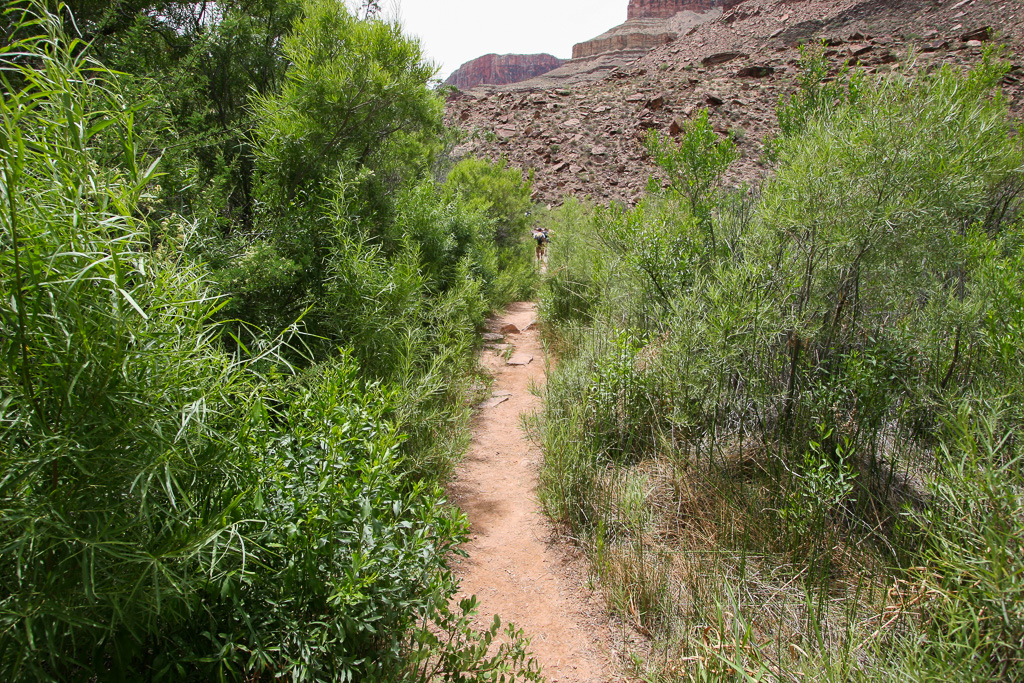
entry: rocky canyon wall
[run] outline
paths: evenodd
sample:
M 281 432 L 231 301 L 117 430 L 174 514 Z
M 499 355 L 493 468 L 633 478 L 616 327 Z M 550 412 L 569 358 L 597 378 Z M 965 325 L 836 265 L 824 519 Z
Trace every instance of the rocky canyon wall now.
M 630 0 L 627 13 L 627 19 L 655 18 L 662 19 L 670 18 L 683 11 L 689 11 L 701 13 L 722 7 L 724 0 Z
M 676 33 L 656 29 L 645 31 L 635 27 L 631 30 L 624 30 L 630 24 L 626 24 L 617 31 L 611 31 L 592 40 L 576 44 L 573 49 L 573 59 L 586 58 L 609 53 L 624 51 L 642 53 L 672 41 L 678 37 Z
M 462 90 L 470 89 L 479 85 L 509 85 L 541 75 L 561 66 L 565 61 L 548 54 L 516 55 L 507 55 L 487 54 L 464 64 L 449 77 L 445 82 Z
M 628 18 L 626 22 L 593 39 L 574 45 L 573 59 L 585 59 L 612 53 L 625 53 L 637 57 L 651 50 L 674 40 L 683 33 L 700 24 L 720 16 L 724 0 L 631 0 L 628 9 Z

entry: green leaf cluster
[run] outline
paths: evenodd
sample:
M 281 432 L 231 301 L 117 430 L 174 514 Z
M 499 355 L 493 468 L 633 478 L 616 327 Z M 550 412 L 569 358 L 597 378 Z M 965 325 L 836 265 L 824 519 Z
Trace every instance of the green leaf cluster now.
M 551 513 L 571 524 L 609 577 L 618 577 L 624 610 L 664 585 L 642 548 L 649 543 L 672 554 L 679 603 L 661 605 L 667 651 L 693 655 L 705 680 L 731 680 L 734 672 L 791 672 L 819 680 L 1016 680 L 1022 678 L 1019 599 L 1021 518 L 1020 431 L 1024 424 L 1021 344 L 1024 223 L 1024 145 L 999 89 L 1008 66 L 991 50 L 969 71 L 947 67 L 924 73 L 908 68 L 870 79 L 842 74 L 831 80 L 822 54 L 806 50 L 801 90 L 779 103 L 781 136 L 771 143 L 776 172 L 757 190 L 720 191 L 721 176 L 735 155 L 698 116 L 678 144 L 652 135 L 647 147 L 671 183 L 634 207 L 592 208 L 568 204 L 560 212 L 541 304 L 562 357 L 547 386 L 544 414 L 535 425 L 545 449 L 541 496 Z M 899 628 L 860 627 L 863 593 L 849 590 L 851 576 L 867 583 L 915 582 L 920 607 L 900 613 Z M 653 529 L 635 533 L 621 523 L 630 480 L 647 481 L 663 516 Z M 801 577 L 807 623 L 799 628 L 760 609 L 760 595 L 783 595 L 790 583 L 775 580 L 775 571 Z M 732 654 L 686 635 L 695 619 L 737 636 Z M 709 566 L 738 570 L 741 578 L 706 581 Z M 694 546 L 673 547 L 676 532 Z M 803 648 L 785 651 L 790 636 Z M 702 553 L 737 559 L 709 561 Z M 851 600 L 838 609 L 835 595 Z
M 467 525 L 447 504 L 439 484 L 463 445 L 476 325 L 487 309 L 492 281 L 520 262 L 494 240 L 494 222 L 471 199 L 430 179 L 440 107 L 426 82 L 433 71 L 392 23 L 356 20 L 340 2 L 221 4 L 211 16 L 186 3 L 83 5 L 82 30 L 99 38 L 91 48 L 65 32 L 71 16 L 24 4 L 4 14 L 14 40 L 0 50 L 0 412 L 0 665 L 6 680 L 427 680 L 439 674 L 456 681 L 475 667 L 480 680 L 538 678 L 522 633 L 512 627 L 496 655 L 488 649 L 499 629 L 475 631 L 467 608 L 455 616 L 447 605 L 457 586 L 447 564 Z M 206 75 L 259 82 L 254 118 L 244 111 L 249 93 L 203 80 L 167 99 L 160 96 L 204 59 Z M 168 25 L 181 52 L 137 51 Z M 95 51 L 140 69 L 135 76 L 112 71 L 94 58 Z M 216 142 L 201 144 L 197 131 L 216 118 L 220 127 Z M 278 51 L 295 15 L 302 19 Z

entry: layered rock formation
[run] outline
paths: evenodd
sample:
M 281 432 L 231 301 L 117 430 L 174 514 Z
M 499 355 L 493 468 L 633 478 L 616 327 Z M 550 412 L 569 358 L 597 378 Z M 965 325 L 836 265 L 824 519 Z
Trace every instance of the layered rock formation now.
M 591 40 L 575 45 L 573 49 L 573 59 L 584 59 L 604 54 L 623 51 L 641 53 L 670 42 L 676 39 L 678 34 L 674 32 L 664 30 L 660 22 L 647 22 L 643 23 L 635 21 L 630 24 L 625 24 Z
M 655 48 L 673 41 L 681 34 L 700 24 L 720 16 L 723 0 L 631 0 L 628 10 L 628 18 L 626 22 L 591 40 L 575 45 L 573 49 L 573 59 L 587 59 L 612 53 L 624 53 L 625 59 L 634 59 Z
M 630 0 L 626 22 L 593 39 L 574 45 L 572 60 L 544 63 L 540 58 L 552 58 L 548 55 L 487 55 L 464 65 L 446 81 L 464 90 L 480 86 L 508 87 L 529 90 L 541 88 L 570 86 L 574 84 L 596 80 L 642 57 L 650 51 L 668 44 L 702 24 L 721 17 L 723 0 Z M 539 60 L 534 77 L 528 75 L 532 67 L 525 62 L 531 59 Z M 509 65 L 502 64 L 500 60 L 507 60 Z M 522 68 L 515 63 L 520 60 Z
M 680 39 L 652 50 L 625 66 L 603 71 L 619 52 L 573 61 L 537 79 L 485 92 L 480 90 L 448 101 L 448 122 L 474 134 L 454 152 L 454 156 L 479 155 L 534 172 L 535 199 L 557 205 L 565 196 L 590 197 L 597 202 L 635 202 L 643 195 L 650 175 L 659 176 L 642 144 L 648 129 L 679 136 L 694 117 L 706 109 L 715 132 L 735 137 L 741 157 L 729 170 L 729 182 L 759 182 L 772 169 L 763 156 L 763 141 L 778 133 L 775 109 L 780 97 L 796 88 L 799 57 L 798 43 L 826 43 L 825 53 L 832 75 L 843 69 L 879 76 L 899 67 L 898 61 L 913 53 L 913 61 L 903 68 L 924 72 L 948 66 L 957 70 L 980 62 L 986 43 L 1004 44 L 1016 68 L 1003 80 L 1003 92 L 1015 117 L 1024 118 L 1024 0 L 947 0 L 939 4 L 917 0 L 733 0 L 731 12 L 679 33 Z M 591 78 L 579 78 L 581 66 L 594 70 Z
M 482 85 L 507 85 L 520 82 L 546 73 L 561 66 L 565 61 L 548 54 L 516 55 L 506 55 L 488 54 L 466 63 L 450 75 L 445 83 L 463 90 Z
M 630 0 L 627 13 L 627 19 L 652 18 L 666 19 L 674 16 L 680 12 L 687 11 L 702 13 L 722 7 L 723 0 Z

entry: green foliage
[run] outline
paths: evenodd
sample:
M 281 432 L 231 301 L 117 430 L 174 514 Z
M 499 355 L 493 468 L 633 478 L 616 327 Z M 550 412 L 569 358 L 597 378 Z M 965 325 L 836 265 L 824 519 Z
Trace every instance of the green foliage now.
M 408 371 L 424 372 L 424 358 L 446 362 L 466 350 L 472 328 L 482 320 L 482 299 L 500 305 L 511 290 L 528 289 L 532 274 L 520 237 L 509 232 L 524 220 L 518 214 L 529 201 L 529 186 L 514 173 L 485 163 L 465 164 L 444 187 L 428 177 L 440 129 L 441 101 L 427 86 L 434 68 L 424 63 L 418 43 L 402 36 L 398 26 L 378 19 L 358 20 L 340 2 L 324 1 L 304 4 L 303 17 L 283 44 L 289 64 L 283 90 L 257 99 L 257 148 L 265 207 L 257 217 L 258 236 L 244 232 L 221 244 L 214 260 L 225 290 L 234 296 L 227 313 L 241 321 L 237 335 L 244 338 L 253 329 L 279 331 L 300 318 L 314 358 L 326 358 L 339 343 L 351 346 L 365 372 L 377 378 L 408 380 Z M 452 319 L 440 319 L 438 312 L 451 312 Z
M 663 649 L 659 680 L 735 680 L 737 676 L 826 680 L 1019 680 L 1020 585 L 1021 486 L 1016 444 L 1021 425 L 1021 211 L 1024 206 L 1024 148 L 997 87 L 1007 67 L 988 56 L 967 73 L 947 67 L 928 74 L 895 73 L 869 81 L 843 75 L 829 82 L 823 57 L 807 51 L 803 88 L 779 106 L 784 135 L 772 144 L 778 168 L 758 193 L 721 194 L 715 187 L 730 156 L 698 118 L 679 147 L 652 136 L 648 148 L 676 187 L 627 210 L 568 207 L 559 214 L 541 306 L 562 356 L 546 387 L 544 415 L 533 425 L 545 450 L 540 496 L 551 514 L 571 524 L 589 549 L 613 605 L 655 631 Z M 642 533 L 622 522 L 629 481 L 644 480 L 647 503 L 659 510 Z M 979 419 L 994 402 L 1003 406 L 996 420 Z
M 824 546 L 835 541 L 829 532 L 831 517 L 843 509 L 849 501 L 854 489 L 854 481 L 857 476 L 848 457 L 848 443 L 835 446 L 834 453 L 823 453 L 823 444 L 827 443 L 832 435 L 830 431 L 819 428 L 819 440 L 810 440 L 802 462 L 794 462 L 789 473 L 791 480 L 788 485 L 785 499 L 779 511 L 779 516 L 791 535 L 791 545 L 805 552 L 808 543 Z
M 468 209 L 480 212 L 483 218 L 473 248 L 474 271 L 488 281 L 487 295 L 490 306 L 498 308 L 514 301 L 527 300 L 533 296 L 536 284 L 536 271 L 532 262 L 529 232 L 532 204 L 532 174 L 524 179 L 520 171 L 508 168 L 506 161 L 494 163 L 481 159 L 467 158 L 456 164 L 447 175 L 444 187 L 451 201 L 459 196 Z
M 684 124 L 683 136 L 677 147 L 673 139 L 654 130 L 648 131 L 645 145 L 654 162 L 668 174 L 671 189 L 687 198 L 692 212 L 701 226 L 707 228 L 712 253 L 717 249 L 715 234 L 711 226 L 711 215 L 717 199 L 717 193 L 723 176 L 729 165 L 738 158 L 739 154 L 731 137 L 720 140 L 711 126 L 706 108 L 694 118 Z
M 645 372 L 643 360 L 637 355 L 643 347 L 643 342 L 624 331 L 596 348 L 588 348 L 587 353 L 567 361 L 573 368 L 558 377 L 565 380 L 557 386 L 558 404 L 549 407 L 560 414 L 572 414 L 581 421 L 582 450 L 597 462 L 635 462 L 653 450 L 652 439 L 657 435 L 657 389 L 651 384 L 655 379 Z
M 240 527 L 252 556 L 232 581 L 219 584 L 217 598 L 207 600 L 210 648 L 224 654 L 216 674 L 236 678 L 246 671 L 285 673 L 297 681 L 392 680 L 406 666 L 405 637 L 433 608 L 434 603 L 454 589 L 445 559 L 465 534 L 465 520 L 445 510 L 442 490 L 434 483 L 408 481 L 401 473 L 400 434 L 387 417 L 393 409 L 393 397 L 373 387 L 362 391 L 355 364 L 344 360 L 317 369 L 316 377 L 290 393 L 282 428 L 272 428 L 256 442 L 261 458 L 247 474 L 259 485 L 241 507 L 246 519 L 253 520 Z M 183 658 L 168 657 L 168 666 L 179 665 Z
M 789 95 L 781 96 L 777 108 L 777 116 L 782 137 L 793 137 L 803 132 L 812 120 L 825 121 L 833 112 L 857 103 L 866 85 L 864 71 L 858 71 L 851 74 L 845 69 L 835 78 L 829 78 L 829 66 L 824 47 L 800 45 L 798 89 Z
M 673 298 L 693 284 L 696 275 L 707 260 L 706 243 L 699 226 L 699 219 L 688 214 L 687 207 L 682 207 L 670 198 L 648 197 L 630 211 L 614 206 L 606 210 L 597 210 L 594 219 L 597 224 L 597 233 L 607 249 L 619 254 L 630 269 L 642 274 L 663 309 L 668 309 Z M 713 229 L 708 231 L 713 246 Z
M 5 474 L 0 489 L 0 523 L 5 541 L 0 557 L 3 594 L 0 610 L 0 664 L 13 680 L 49 680 L 94 667 L 127 670 L 163 625 L 183 622 L 200 609 L 208 586 L 228 579 L 247 554 L 236 527 L 241 495 L 248 487 L 239 461 L 253 379 L 217 347 L 215 331 L 205 325 L 219 304 L 209 293 L 202 270 L 184 256 L 182 241 L 167 233 L 157 247 L 135 215 L 154 167 L 137 154 L 130 110 L 110 74 L 83 55 L 75 42 L 62 43 L 55 17 L 46 14 L 30 28 L 49 34 L 10 45 L 2 54 L 4 69 L 25 79 L 22 89 L 5 88 L 0 139 L 0 172 L 3 178 L 0 243 L 3 302 L 0 309 L 0 444 Z M 123 153 L 121 168 L 99 169 L 92 154 L 103 136 L 120 143 Z M 39 67 L 31 70 L 19 56 L 36 55 Z
M 433 618 L 437 629 L 420 629 L 414 636 L 415 645 L 410 657 L 413 669 L 404 680 L 426 683 L 441 681 L 448 683 L 470 683 L 528 681 L 543 681 L 538 663 L 526 651 L 527 642 L 522 631 L 509 624 L 502 632 L 500 616 L 495 615 L 491 625 L 479 631 L 473 629 L 472 620 L 477 610 L 476 596 L 460 601 L 456 611 L 446 603 L 439 604 Z
M 541 294 L 540 307 L 545 318 L 556 323 L 590 322 L 596 314 L 596 307 L 603 300 L 602 290 L 612 279 L 617 270 L 612 260 L 607 258 L 609 253 L 601 245 L 598 228 L 593 216 L 594 212 L 570 197 L 552 216 L 556 228 L 561 232 L 562 226 L 572 226 L 565 233 L 563 239 L 556 239 L 557 248 L 551 248 L 549 254 L 548 272 Z
M 935 501 L 927 511 L 914 516 L 914 526 L 924 542 L 923 555 L 932 574 L 927 579 L 934 598 L 923 628 L 929 636 L 908 654 L 910 680 L 924 681 L 955 676 L 963 680 L 1018 680 L 1024 673 L 1018 654 L 1024 646 L 1024 512 L 1021 494 L 1023 486 L 1020 449 L 1015 432 L 1007 432 L 1001 412 L 985 405 L 980 412 L 964 406 L 948 423 L 939 453 L 940 473 L 930 486 Z
M 478 208 L 494 222 L 494 241 L 503 246 L 517 243 L 524 237 L 530 227 L 531 193 L 532 177 L 524 180 L 520 171 L 508 168 L 505 159 L 495 164 L 484 159 L 467 158 L 455 165 L 447 176 L 446 185 L 451 191 L 463 193 L 470 205 Z
M 749 253 L 774 263 L 790 288 L 790 363 L 796 374 L 784 414 L 792 412 L 797 394 L 810 413 L 828 409 L 885 411 L 877 402 L 896 398 L 896 393 L 876 390 L 902 374 L 905 388 L 926 405 L 989 374 L 1016 373 L 1007 366 L 985 364 L 985 371 L 961 361 L 988 344 L 982 341 L 980 325 L 985 310 L 1004 310 L 977 275 L 991 268 L 986 262 L 1017 258 L 1014 218 L 1021 196 L 1024 157 L 1019 142 L 1012 141 L 1003 101 L 988 96 L 1004 68 L 988 61 L 964 79 L 947 69 L 918 84 L 900 77 L 884 80 L 861 97 L 860 104 L 834 113 L 830 121 L 811 124 L 805 134 L 783 143 L 779 174 L 765 187 L 761 209 L 763 230 L 751 234 Z M 874 367 L 866 385 L 848 383 L 846 376 Z M 868 403 L 847 391 L 862 386 L 874 399 Z M 816 359 L 800 375 L 803 353 Z M 882 368 L 898 375 L 877 375 Z
M 538 680 L 523 634 L 510 625 L 496 650 L 489 649 L 500 626 L 477 632 L 470 625 L 472 604 L 454 613 L 447 604 L 457 588 L 447 560 L 465 534 L 464 518 L 447 505 L 439 484 L 463 446 L 475 327 L 486 309 L 487 259 L 479 256 L 490 224 L 479 212 L 417 176 L 430 162 L 430 145 L 378 143 L 374 168 L 400 174 L 387 215 L 360 214 L 374 199 L 369 164 L 349 178 L 342 158 L 304 206 L 269 205 L 252 217 L 266 238 L 243 231 L 227 237 L 167 211 L 167 194 L 211 171 L 190 155 L 169 151 L 170 174 L 159 177 L 151 150 L 166 142 L 180 116 L 139 96 L 161 92 L 151 82 L 110 72 L 90 57 L 87 47 L 66 37 L 59 18 L 35 5 L 16 17 L 19 40 L 0 49 L 4 88 L 0 117 L 0 507 L 0 668 L 9 680 L 394 680 Z M 307 5 L 311 26 L 344 26 L 358 39 L 335 57 L 342 62 L 370 42 L 385 57 L 419 54 L 393 27 L 359 25 L 338 5 Z M 242 154 L 212 165 L 221 179 L 192 214 L 227 226 L 214 216 L 229 213 Z M 280 33 L 226 7 L 209 48 L 228 35 L 261 36 L 272 46 Z M 127 21 L 102 48 L 130 55 L 139 36 Z M 417 90 L 392 111 L 432 110 L 434 100 Z M 310 323 L 287 344 L 262 329 L 302 328 L 304 312 Z M 137 6 L 117 6 L 108 17 L 134 16 Z M 147 55 L 139 66 L 175 70 Z M 339 84 L 314 69 L 328 92 Z M 282 229 L 282 217 L 295 221 L 296 236 Z M 229 308 L 245 319 L 218 322 Z M 380 88 L 391 77 L 370 69 Z M 90 31 L 106 20 L 92 16 Z
M 69 36 L 81 31 L 93 54 L 109 68 L 125 73 L 120 79 L 131 101 L 145 104 L 136 115 L 135 128 L 150 149 L 163 150 L 163 179 L 154 193 L 152 210 L 165 217 L 172 213 L 201 217 L 203 233 L 225 235 L 239 228 L 251 231 L 256 211 L 255 162 L 251 141 L 254 119 L 249 100 L 251 93 L 268 94 L 278 87 L 287 66 L 280 53 L 281 39 L 289 30 L 300 9 L 294 0 L 229 0 L 215 4 L 152 0 L 111 3 L 83 0 L 67 4 L 71 11 L 63 15 Z
M 289 65 L 281 91 L 270 95 L 256 97 L 253 104 L 257 112 L 258 159 L 272 196 L 288 203 L 310 201 L 324 182 L 338 178 L 337 172 L 367 164 L 395 139 L 439 133 L 442 102 L 426 87 L 436 68 L 424 61 L 419 43 L 402 35 L 399 25 L 376 19 L 362 21 L 352 15 L 341 0 L 308 0 L 302 4 L 302 16 L 284 42 L 282 52 Z

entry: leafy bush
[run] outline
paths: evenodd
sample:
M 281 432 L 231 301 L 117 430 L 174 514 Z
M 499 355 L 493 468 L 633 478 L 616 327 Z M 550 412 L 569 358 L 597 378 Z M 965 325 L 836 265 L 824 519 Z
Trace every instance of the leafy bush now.
M 682 138 L 678 145 L 669 137 L 652 130 L 648 131 L 645 145 L 654 162 L 668 174 L 671 189 L 689 200 L 691 210 L 700 225 L 708 229 L 711 252 L 717 251 L 717 244 L 711 224 L 711 215 L 717 200 L 717 192 L 725 171 L 740 156 L 731 137 L 719 140 L 710 123 L 707 110 L 703 109 L 694 119 L 684 123 Z
M 519 170 L 507 168 L 507 161 L 495 163 L 479 159 L 467 158 L 455 165 L 448 174 L 444 187 L 451 194 L 458 193 L 469 208 L 479 210 L 488 220 L 475 243 L 474 263 L 487 282 L 488 299 L 492 307 L 500 307 L 512 302 L 526 300 L 534 295 L 537 279 L 531 255 L 532 241 L 529 237 L 532 203 L 532 173 L 525 180 Z
M 807 51 L 801 90 L 779 104 L 783 134 L 770 149 L 779 166 L 758 192 L 720 193 L 718 183 L 731 154 L 699 118 L 679 144 L 652 135 L 648 148 L 673 185 L 629 209 L 583 209 L 571 205 L 560 214 L 541 306 L 563 355 L 546 385 L 545 412 L 534 425 L 545 451 L 541 497 L 550 513 L 571 524 L 590 551 L 602 579 L 625 582 L 607 589 L 610 602 L 660 637 L 664 660 L 652 680 L 735 680 L 737 676 L 810 679 L 1017 680 L 1020 637 L 1018 543 L 1022 528 L 1016 438 L 1021 426 L 1021 210 L 1024 206 L 1024 146 L 997 87 L 1007 68 L 988 54 L 972 71 L 898 72 L 871 80 L 844 75 L 830 82 L 823 55 Z M 621 529 L 618 481 L 645 481 L 646 503 L 659 512 L 640 532 Z M 978 418 L 993 401 L 1002 406 L 995 428 Z M 674 557 L 654 572 L 622 564 Z
M 921 681 L 956 677 L 962 680 L 1017 680 L 1024 676 L 1024 664 L 1018 656 L 1024 646 L 1024 484 L 1019 445 L 1014 432 L 1007 432 L 1000 410 L 987 405 L 980 412 L 965 406 L 949 422 L 939 449 L 940 473 L 929 485 L 935 501 L 927 511 L 914 515 L 913 526 L 924 544 L 923 554 L 928 572 L 924 577 L 933 597 L 922 626 L 929 638 L 920 640 L 907 656 L 908 678 Z
M 490 680 L 495 674 L 538 679 L 521 632 L 509 627 L 506 642 L 491 652 L 498 626 L 479 632 L 469 626 L 473 604 L 449 608 L 456 586 L 446 560 L 465 533 L 465 520 L 446 505 L 437 481 L 444 468 L 429 455 L 457 453 L 453 430 L 466 416 L 463 387 L 471 360 L 473 326 L 486 308 L 480 285 L 461 255 L 440 260 L 437 271 L 452 279 L 441 289 L 411 240 L 389 260 L 375 243 L 352 232 L 330 233 L 331 278 L 318 283 L 329 297 L 379 295 L 384 317 L 353 351 L 342 349 L 299 373 L 288 361 L 300 356 L 272 336 L 252 332 L 249 347 L 236 335 L 227 353 L 228 324 L 214 322 L 226 304 L 192 244 L 197 227 L 179 218 L 150 223 L 145 217 L 158 163 L 142 154 L 121 78 L 92 60 L 86 47 L 65 37 L 59 18 L 38 7 L 19 17 L 20 40 L 0 50 L 0 66 L 6 78 L 0 114 L 0 455 L 5 472 L 0 484 L 0 668 L 9 680 L 259 680 L 282 677 L 297 681 L 376 680 Z M 309 274 L 274 241 L 253 240 L 247 258 L 221 273 L 220 284 L 284 290 Z M 383 359 L 370 351 L 389 327 L 400 332 Z M 284 298 L 250 299 L 273 320 L 272 307 Z M 358 321 L 368 325 L 375 312 L 357 308 Z
M 699 220 L 690 213 L 688 205 L 681 206 L 672 198 L 648 197 L 629 211 L 615 206 L 595 211 L 596 232 L 602 244 L 610 252 L 620 254 L 623 262 L 632 271 L 640 274 L 659 304 L 661 311 L 666 312 L 670 309 L 672 300 L 692 285 L 708 256 L 707 247 L 714 241 L 702 239 Z
M 363 392 L 354 363 L 342 361 L 318 369 L 317 378 L 289 393 L 283 427 L 268 427 L 256 444 L 260 457 L 249 465 L 254 488 L 241 505 L 239 531 L 249 549 L 248 566 L 238 566 L 231 579 L 214 585 L 204 604 L 209 625 L 204 646 L 222 655 L 215 674 L 239 679 L 248 671 L 274 672 L 298 680 L 394 680 L 406 665 L 405 638 L 456 587 L 445 562 L 457 543 L 465 537 L 465 520 L 446 509 L 441 489 L 434 483 L 408 481 L 401 472 L 400 434 L 387 418 L 392 398 L 374 387 Z M 170 672 L 189 660 L 183 656 L 166 658 Z M 253 412 L 269 419 L 260 405 Z
M 477 208 L 494 221 L 494 233 L 490 238 L 500 246 L 514 245 L 527 233 L 530 223 L 532 174 L 526 181 L 519 170 L 508 168 L 505 160 L 495 163 L 483 159 L 467 158 L 456 164 L 447 175 L 446 186 L 450 191 L 463 194 L 470 206 Z
M 601 247 L 599 232 L 595 218 L 596 210 L 570 198 L 563 206 L 553 212 L 553 219 L 557 228 L 566 230 L 562 238 L 554 240 L 549 250 L 548 272 L 541 294 L 540 308 L 548 320 L 562 324 L 593 322 L 598 305 L 605 297 L 603 292 L 623 270 L 616 268 L 617 260 L 608 258 L 609 253 Z
M 781 143 L 781 168 L 763 192 L 760 226 L 748 239 L 747 257 L 777 264 L 779 279 L 788 282 L 790 320 L 783 323 L 790 342 L 789 374 L 793 379 L 778 413 L 794 427 L 792 412 L 802 411 L 801 421 L 859 413 L 877 423 L 899 394 L 907 391 L 915 404 L 929 407 L 990 374 L 1011 371 L 999 365 L 963 363 L 965 359 L 989 346 L 981 340 L 982 310 L 1004 310 L 1000 302 L 988 296 L 988 286 L 975 277 L 989 270 L 988 259 L 1015 258 L 1014 217 L 1020 206 L 1024 158 L 1019 141 L 1012 139 L 1003 101 L 990 95 L 1006 67 L 988 60 L 964 78 L 947 69 L 917 81 L 902 77 L 887 78 L 862 94 L 857 105 L 834 111 L 829 121 L 812 121 L 803 134 Z M 848 385 L 849 373 L 869 363 L 896 374 Z M 875 403 L 847 392 L 848 387 L 865 386 Z M 889 391 L 871 389 L 881 380 Z
M 283 198 L 285 203 L 310 201 L 324 182 L 338 177 L 338 170 L 359 168 L 399 138 L 440 133 L 441 102 L 426 86 L 436 68 L 425 62 L 418 42 L 402 35 L 399 25 L 378 19 L 358 20 L 341 0 L 306 0 L 293 31 L 285 38 L 281 51 L 290 64 L 280 92 L 254 99 L 258 117 L 258 159 L 265 176 L 265 190 Z
M 339 0 L 310 0 L 281 48 L 289 63 L 282 90 L 256 97 L 256 146 L 262 203 L 254 229 L 221 242 L 213 261 L 226 292 L 233 297 L 224 314 L 240 320 L 235 333 L 241 340 L 279 331 L 301 319 L 307 346 L 315 360 L 327 358 L 340 343 L 352 347 L 364 371 L 383 380 L 422 357 L 449 355 L 442 336 L 432 334 L 430 311 L 472 311 L 460 338 L 448 340 L 461 349 L 480 318 L 479 297 L 494 305 L 504 304 L 509 296 L 530 290 L 533 274 L 521 233 L 531 190 L 519 173 L 483 162 L 462 161 L 444 186 L 429 176 L 441 132 L 441 99 L 427 87 L 435 68 L 424 61 L 418 42 L 403 36 L 398 26 L 375 18 L 359 21 Z M 458 290 L 465 297 L 453 310 L 451 294 Z
M 200 610 L 209 586 L 229 579 L 247 554 L 237 532 L 239 502 L 250 484 L 240 467 L 255 376 L 217 348 L 216 332 L 206 325 L 220 303 L 210 295 L 204 273 L 184 255 L 181 233 L 190 226 L 174 224 L 155 244 L 135 211 L 155 170 L 136 150 L 131 109 L 118 94 L 116 79 L 83 55 L 80 44 L 62 41 L 57 18 L 45 14 L 31 26 L 49 35 L 23 40 L 3 49 L 3 70 L 25 80 L 21 89 L 7 88 L 3 98 L 0 168 L 4 178 L 0 241 L 3 301 L 0 305 L 0 449 L 6 474 L 0 486 L 0 524 L 5 541 L 0 556 L 2 582 L 0 662 L 11 678 L 23 680 L 62 678 L 77 670 L 127 669 L 166 624 L 186 621 Z M 102 136 L 120 143 L 123 154 L 120 168 L 100 169 L 92 156 Z M 23 55 L 34 55 L 36 68 L 27 65 Z
M 827 121 L 834 110 L 839 110 L 850 105 L 856 105 L 866 85 L 864 72 L 859 71 L 852 74 L 845 68 L 834 78 L 830 78 L 829 67 L 824 46 L 820 45 L 814 46 L 800 45 L 798 88 L 795 92 L 780 97 L 777 109 L 777 117 L 782 137 L 793 137 L 803 132 L 811 121 Z

